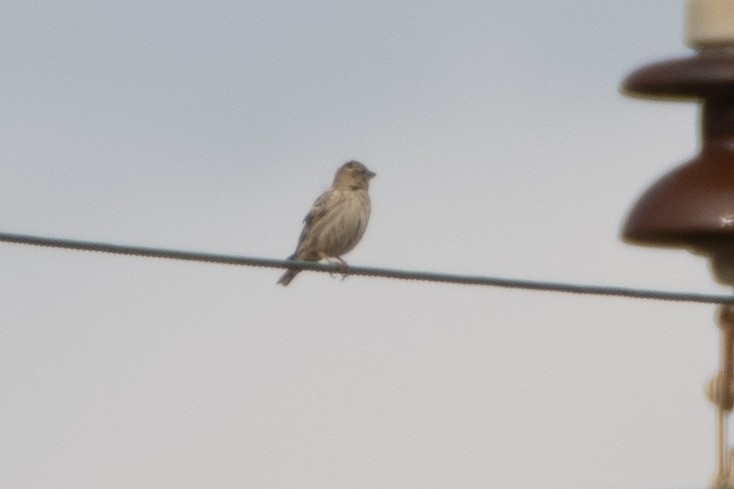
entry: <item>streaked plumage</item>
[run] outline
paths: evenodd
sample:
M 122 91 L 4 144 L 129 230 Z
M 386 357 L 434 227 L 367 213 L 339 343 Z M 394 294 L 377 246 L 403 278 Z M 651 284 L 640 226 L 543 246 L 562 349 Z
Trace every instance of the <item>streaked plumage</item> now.
M 369 181 L 376 175 L 359 162 L 351 161 L 338 168 L 332 186 L 316 200 L 304 220 L 304 224 L 295 253 L 288 258 L 290 260 L 315 261 L 334 257 L 344 264 L 340 256 L 353 249 L 363 236 L 369 219 L 371 206 L 368 193 Z M 289 270 L 279 279 L 278 284 L 288 285 L 300 270 Z

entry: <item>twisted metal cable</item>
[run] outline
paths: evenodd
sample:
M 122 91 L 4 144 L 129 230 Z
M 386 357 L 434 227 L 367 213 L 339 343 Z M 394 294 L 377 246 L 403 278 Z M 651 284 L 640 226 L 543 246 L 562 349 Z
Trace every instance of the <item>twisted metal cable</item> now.
M 734 296 L 651 290 L 608 286 L 583 285 L 554 282 L 511 279 L 493 277 L 449 274 L 366 267 L 357 267 L 349 266 L 348 275 L 366 276 L 396 279 L 508 288 L 587 295 L 595 295 L 668 301 L 713 304 L 734 304 Z M 44 237 L 0 232 L 0 242 L 122 255 L 242 266 L 273 268 L 289 268 L 339 274 L 342 270 L 338 264 L 329 264 L 238 256 L 176 250 Z

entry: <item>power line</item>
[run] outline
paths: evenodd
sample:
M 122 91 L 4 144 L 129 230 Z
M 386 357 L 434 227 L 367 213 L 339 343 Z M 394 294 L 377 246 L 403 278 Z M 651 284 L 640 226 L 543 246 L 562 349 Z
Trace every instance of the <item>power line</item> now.
M 664 291 L 607 286 L 582 285 L 556 282 L 522 280 L 482 276 L 462 275 L 400 270 L 368 267 L 350 267 L 348 271 L 349 275 L 367 276 L 394 279 L 508 288 L 552 292 L 620 297 L 668 301 L 716 304 L 734 304 L 734 296 Z M 0 242 L 122 255 L 254 267 L 277 268 L 289 268 L 339 274 L 341 270 L 340 265 L 206 253 L 85 241 L 34 236 L 0 232 Z

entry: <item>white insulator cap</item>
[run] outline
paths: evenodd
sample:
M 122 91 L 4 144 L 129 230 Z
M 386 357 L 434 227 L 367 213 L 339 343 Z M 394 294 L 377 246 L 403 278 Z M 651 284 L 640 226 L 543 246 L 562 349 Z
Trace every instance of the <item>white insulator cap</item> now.
M 734 44 L 734 0 L 688 0 L 687 7 L 687 44 L 695 49 L 713 45 Z

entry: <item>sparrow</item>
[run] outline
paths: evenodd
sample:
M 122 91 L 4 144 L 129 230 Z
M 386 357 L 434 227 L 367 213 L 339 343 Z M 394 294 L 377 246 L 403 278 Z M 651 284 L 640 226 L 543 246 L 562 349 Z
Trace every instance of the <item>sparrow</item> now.
M 368 193 L 369 182 L 376 174 L 357 161 L 349 161 L 340 167 L 335 174 L 331 188 L 318 197 L 304 220 L 304 225 L 295 251 L 287 260 L 310 261 L 316 262 L 325 259 L 337 259 L 341 264 L 345 272 L 348 264 L 340 257 L 353 249 L 364 235 L 370 215 L 371 205 Z M 277 282 L 286 287 L 301 270 L 288 269 Z

